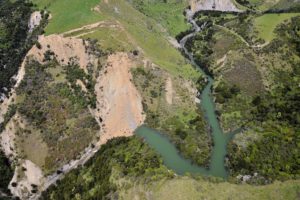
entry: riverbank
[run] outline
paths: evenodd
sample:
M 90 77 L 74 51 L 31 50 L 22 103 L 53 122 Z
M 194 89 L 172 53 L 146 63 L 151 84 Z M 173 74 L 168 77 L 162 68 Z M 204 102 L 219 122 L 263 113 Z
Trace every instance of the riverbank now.
M 180 44 L 183 51 L 187 56 L 191 64 L 203 74 L 206 76 L 207 83 L 203 91 L 199 91 L 201 98 L 201 110 L 205 113 L 205 117 L 210 128 L 210 133 L 213 140 L 213 148 L 211 152 L 210 162 L 208 171 L 207 169 L 191 165 L 191 162 L 180 157 L 174 147 L 169 140 L 160 136 L 157 132 L 148 130 L 144 128 L 137 130 L 138 135 L 142 136 L 148 144 L 158 151 L 160 155 L 162 155 L 165 164 L 176 172 L 180 174 L 189 173 L 199 173 L 205 175 L 209 175 L 221 177 L 226 179 L 228 175 L 227 171 L 225 168 L 225 158 L 227 150 L 227 142 L 231 139 L 231 135 L 225 135 L 222 130 L 216 115 L 216 111 L 214 102 L 211 91 L 213 83 L 213 78 L 203 70 L 203 66 L 197 65 L 192 55 L 185 46 L 187 41 L 191 38 L 195 36 L 198 32 L 205 28 L 205 24 L 200 28 L 193 18 L 192 10 L 187 10 L 187 19 L 190 24 L 193 25 L 193 31 L 181 39 Z M 160 148 L 157 144 L 159 142 L 162 146 L 167 147 L 168 150 Z M 149 135 L 145 135 L 147 131 Z M 168 153 L 164 152 L 167 151 Z

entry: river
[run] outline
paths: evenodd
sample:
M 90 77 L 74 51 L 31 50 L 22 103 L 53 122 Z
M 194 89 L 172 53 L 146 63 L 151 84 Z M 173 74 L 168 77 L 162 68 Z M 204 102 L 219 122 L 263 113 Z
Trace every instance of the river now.
M 199 27 L 193 18 L 193 15 L 187 10 L 187 17 L 188 21 L 193 27 L 193 32 L 187 35 L 180 41 L 180 45 L 189 59 L 191 64 L 197 68 L 201 73 L 205 74 L 207 80 L 207 84 L 204 89 L 201 93 L 201 107 L 205 114 L 205 117 L 210 127 L 212 139 L 214 144 L 211 156 L 210 164 L 208 169 L 192 164 L 190 160 L 183 158 L 178 152 L 178 151 L 168 138 L 159 133 L 159 132 L 144 126 L 141 127 L 136 130 L 136 135 L 143 137 L 147 143 L 161 155 L 164 163 L 167 167 L 173 170 L 178 174 L 182 175 L 186 173 L 194 173 L 198 174 L 215 176 L 220 177 L 225 179 L 228 177 L 228 173 L 225 167 L 225 158 L 227 151 L 227 145 L 230 140 L 233 136 L 233 133 L 228 134 L 224 134 L 221 128 L 215 112 L 216 110 L 211 91 L 212 86 L 214 81 L 213 78 L 202 69 L 201 66 L 197 65 L 194 59 L 192 54 L 187 50 L 185 46 L 188 39 L 195 36 L 195 34 L 205 28 L 205 24 L 201 27 Z

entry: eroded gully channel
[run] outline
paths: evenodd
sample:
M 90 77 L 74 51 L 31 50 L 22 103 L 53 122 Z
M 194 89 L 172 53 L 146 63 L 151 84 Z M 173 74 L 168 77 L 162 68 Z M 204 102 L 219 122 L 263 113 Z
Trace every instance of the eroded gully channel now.
M 207 81 L 207 85 L 201 93 L 201 107 L 205 114 L 206 119 L 210 127 L 211 134 L 213 141 L 214 145 L 212 151 L 209 168 L 200 167 L 192 163 L 190 160 L 183 158 L 175 147 L 170 141 L 169 139 L 158 132 L 152 129 L 142 126 L 136 130 L 136 135 L 143 137 L 147 143 L 161 155 L 165 165 L 169 168 L 175 171 L 176 173 L 181 175 L 187 173 L 207 175 L 215 176 L 220 177 L 226 179 L 228 175 L 227 171 L 225 167 L 225 158 L 227 151 L 227 144 L 231 139 L 235 133 L 224 134 L 221 128 L 215 112 L 215 106 L 212 95 L 211 90 L 214 81 L 213 78 L 202 69 L 201 66 L 197 65 L 194 59 L 192 54 L 187 50 L 185 46 L 188 39 L 194 37 L 196 34 L 198 32 L 205 28 L 205 24 L 201 27 L 198 26 L 189 11 L 187 11 L 187 16 L 188 22 L 193 25 L 193 32 L 187 35 L 180 41 L 180 45 L 183 50 L 188 57 L 192 65 L 194 65 L 201 73 L 205 74 Z

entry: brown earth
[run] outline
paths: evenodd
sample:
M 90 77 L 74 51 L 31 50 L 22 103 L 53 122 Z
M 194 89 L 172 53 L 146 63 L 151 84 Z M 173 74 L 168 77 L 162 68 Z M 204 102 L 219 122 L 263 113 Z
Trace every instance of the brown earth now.
M 101 122 L 103 132 L 100 138 L 102 144 L 103 143 L 112 138 L 122 136 L 131 136 L 137 127 L 143 124 L 145 117 L 143 114 L 142 99 L 139 93 L 132 82 L 131 83 L 132 77 L 130 70 L 135 64 L 133 60 L 125 53 L 116 53 L 108 57 L 107 64 L 102 70 L 96 84 L 97 104 L 97 109 L 96 116 L 98 116 Z
M 173 91 L 174 93 L 172 83 L 172 79 L 169 77 L 166 81 L 165 87 L 166 91 L 166 100 L 168 104 L 172 104 L 173 102 Z
M 42 63 L 43 63 L 44 57 L 45 52 L 49 50 L 50 51 L 54 52 L 56 58 L 59 63 L 64 65 L 68 64 L 69 59 L 72 58 L 76 58 L 78 63 L 82 69 L 83 69 L 87 72 L 86 68 L 89 63 L 93 63 L 96 61 L 95 60 L 92 55 L 90 55 L 86 52 L 86 48 L 87 46 L 83 40 L 81 39 L 74 38 L 70 37 L 63 37 L 62 35 L 58 35 L 54 34 L 55 35 L 43 36 L 45 35 L 40 36 L 38 41 L 41 45 L 40 49 L 35 46 L 28 52 L 27 56 L 31 55 L 38 61 Z

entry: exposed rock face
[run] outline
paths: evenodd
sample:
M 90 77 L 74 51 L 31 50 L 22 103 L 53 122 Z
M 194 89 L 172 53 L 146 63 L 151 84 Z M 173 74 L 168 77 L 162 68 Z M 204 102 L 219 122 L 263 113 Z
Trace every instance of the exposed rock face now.
M 190 4 L 192 12 L 194 13 L 201 10 L 213 10 L 224 11 L 228 11 L 241 12 L 232 2 L 231 0 L 190 0 Z
M 32 13 L 30 18 L 28 26 L 29 28 L 29 32 L 32 32 L 35 27 L 39 26 L 40 23 L 42 19 L 42 16 L 40 12 L 38 11 L 36 11 Z
M 29 160 L 25 160 L 21 165 L 16 167 L 14 176 L 10 183 L 9 188 L 14 195 L 19 197 L 21 199 L 35 199 L 34 195 L 30 194 L 33 192 L 37 191 L 39 185 L 44 181 L 44 177 L 43 173 L 39 167 Z

